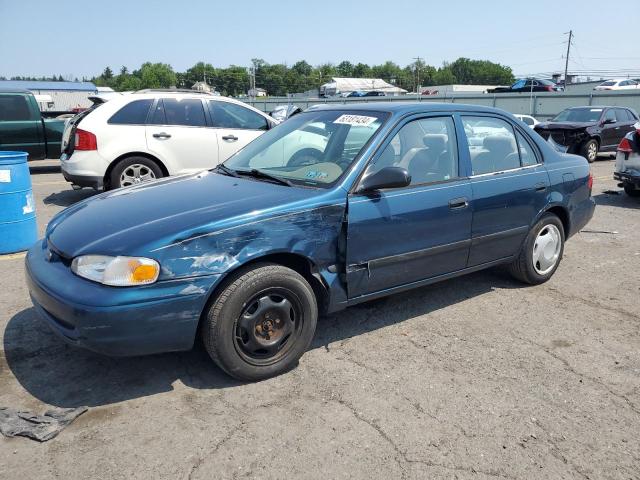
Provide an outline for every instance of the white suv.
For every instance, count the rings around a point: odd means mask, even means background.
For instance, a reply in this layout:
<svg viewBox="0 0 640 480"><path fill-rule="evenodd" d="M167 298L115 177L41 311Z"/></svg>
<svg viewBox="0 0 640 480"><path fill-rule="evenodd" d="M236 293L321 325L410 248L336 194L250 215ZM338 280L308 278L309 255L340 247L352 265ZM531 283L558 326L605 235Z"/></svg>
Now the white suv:
<svg viewBox="0 0 640 480"><path fill-rule="evenodd" d="M61 163L64 178L76 186L110 189L122 187L165 176L201 171L216 166L277 123L268 116L256 109L236 100L204 93L177 91L147 90L121 96L93 107L75 117L68 124L63 135Z"/></svg>

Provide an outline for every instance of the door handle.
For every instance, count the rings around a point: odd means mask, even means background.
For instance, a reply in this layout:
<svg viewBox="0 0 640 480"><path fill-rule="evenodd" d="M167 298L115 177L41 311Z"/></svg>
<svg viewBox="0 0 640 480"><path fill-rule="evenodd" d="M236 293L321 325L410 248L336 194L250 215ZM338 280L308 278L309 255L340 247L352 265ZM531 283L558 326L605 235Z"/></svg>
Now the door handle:
<svg viewBox="0 0 640 480"><path fill-rule="evenodd" d="M162 139L166 139L171 138L171 135L166 133L167 132L162 132L158 133L154 133L153 136L155 138Z"/></svg>
<svg viewBox="0 0 640 480"><path fill-rule="evenodd" d="M547 186L545 183L537 183L535 186L535 191L542 191L546 190Z"/></svg>
<svg viewBox="0 0 640 480"><path fill-rule="evenodd" d="M467 207L468 205L468 201L466 197L461 197L459 198L451 199L449 202L449 208L453 210L456 209L463 209Z"/></svg>
<svg viewBox="0 0 640 480"><path fill-rule="evenodd" d="M239 138L234 135L227 135L222 137L222 139L226 141L237 141L238 139Z"/></svg>

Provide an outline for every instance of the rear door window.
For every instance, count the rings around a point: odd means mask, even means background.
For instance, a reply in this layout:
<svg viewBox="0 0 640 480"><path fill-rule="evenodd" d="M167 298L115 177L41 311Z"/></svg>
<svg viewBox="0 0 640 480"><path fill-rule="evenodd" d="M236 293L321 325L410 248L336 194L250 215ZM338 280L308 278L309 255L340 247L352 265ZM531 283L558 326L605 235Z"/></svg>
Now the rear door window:
<svg viewBox="0 0 640 480"><path fill-rule="evenodd" d="M159 121L164 121L164 125L206 127L206 119L203 105L201 99L165 98L160 100L154 111L152 120L155 125Z"/></svg>
<svg viewBox="0 0 640 480"><path fill-rule="evenodd" d="M630 121L629 117L626 110L625 109L617 108L616 110L615 108L616 121L626 123Z"/></svg>
<svg viewBox="0 0 640 480"><path fill-rule="evenodd" d="M492 117L485 117L463 116L462 121L466 134L472 165L472 174L477 175L503 171L521 167L516 139L512 125L504 120Z"/></svg>
<svg viewBox="0 0 640 480"><path fill-rule="evenodd" d="M142 99L140 100L134 100L123 107L110 118L108 122L110 124L139 125L145 125L149 110L153 102L153 99Z"/></svg>
<svg viewBox="0 0 640 480"><path fill-rule="evenodd" d="M29 108L26 98L22 95L0 95L0 121L25 121L31 119Z"/></svg>
<svg viewBox="0 0 640 480"><path fill-rule="evenodd" d="M228 102L211 100L208 102L210 113L212 118L213 126L217 128L239 129L258 130L268 130L268 123L266 119L257 113L244 107Z"/></svg>

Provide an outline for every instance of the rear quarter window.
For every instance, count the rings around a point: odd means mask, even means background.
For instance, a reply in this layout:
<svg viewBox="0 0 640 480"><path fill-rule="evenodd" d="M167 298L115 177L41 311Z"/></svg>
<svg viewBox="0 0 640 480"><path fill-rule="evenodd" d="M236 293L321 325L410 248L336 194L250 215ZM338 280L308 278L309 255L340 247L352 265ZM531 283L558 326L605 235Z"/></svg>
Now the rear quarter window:
<svg viewBox="0 0 640 480"><path fill-rule="evenodd" d="M150 108L153 102L153 99L142 99L140 100L135 100L124 106L111 117L108 121L109 124L140 125L144 125Z"/></svg>

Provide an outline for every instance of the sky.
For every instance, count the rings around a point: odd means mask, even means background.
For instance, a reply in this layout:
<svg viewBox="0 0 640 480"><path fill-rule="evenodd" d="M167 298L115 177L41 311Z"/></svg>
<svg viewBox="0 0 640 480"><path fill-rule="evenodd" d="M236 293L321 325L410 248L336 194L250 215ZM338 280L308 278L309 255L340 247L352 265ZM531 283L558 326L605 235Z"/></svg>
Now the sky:
<svg viewBox="0 0 640 480"><path fill-rule="evenodd" d="M389 60L404 66L421 56L429 65L439 66L460 57L489 60L510 66L517 76L542 72L563 71L568 30L572 29L575 35L568 70L599 71L630 69L640 76L640 52L635 41L637 15L608 11L602 1L582 0L565 2L541 0L531 1L483 1L453 0L436 2L373 0L256 1L228 2L195 0L185 1L111 0L103 2L53 0L0 0L0 76L36 76L60 74L67 78L99 75L107 64L116 72L123 64L132 71L146 61L169 63L177 71L183 71L201 60L219 67L237 65L248 66L252 58L261 58L270 63L293 63L303 59L314 65L348 61L379 64ZM601 22L594 21L594 12L611 18L614 28L606 29Z"/></svg>

